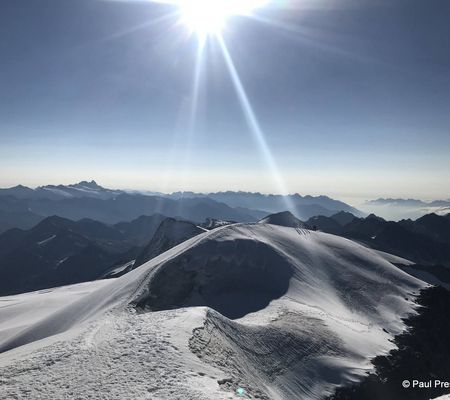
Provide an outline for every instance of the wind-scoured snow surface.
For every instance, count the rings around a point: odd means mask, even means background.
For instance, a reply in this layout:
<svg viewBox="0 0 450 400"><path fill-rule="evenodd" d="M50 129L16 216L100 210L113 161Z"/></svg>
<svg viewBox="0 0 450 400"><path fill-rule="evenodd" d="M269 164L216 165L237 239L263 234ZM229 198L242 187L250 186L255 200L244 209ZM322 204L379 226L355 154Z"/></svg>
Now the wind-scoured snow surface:
<svg viewBox="0 0 450 400"><path fill-rule="evenodd" d="M236 224L203 233L162 254L120 278L0 298L0 382L3 398L152 399L234 399L237 387L244 388L246 398L275 399L320 399L331 393L336 386L357 380L371 368L370 359L391 349L393 345L390 339L405 328L401 319L414 311L414 296L426 284L393 266L408 261L369 249L349 240L323 233L268 224Z"/></svg>

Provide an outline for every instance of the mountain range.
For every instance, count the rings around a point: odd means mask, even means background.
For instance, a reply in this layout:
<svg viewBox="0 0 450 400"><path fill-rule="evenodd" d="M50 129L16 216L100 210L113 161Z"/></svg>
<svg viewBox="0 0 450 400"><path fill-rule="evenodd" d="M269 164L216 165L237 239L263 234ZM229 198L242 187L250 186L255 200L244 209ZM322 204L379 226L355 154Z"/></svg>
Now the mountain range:
<svg viewBox="0 0 450 400"><path fill-rule="evenodd" d="M412 219L416 219L427 214L434 213L441 215L444 215L450 213L450 199L444 200L440 200L426 201L415 199L389 198L378 198L380 199L366 201L365 203L360 206L363 211L376 214L384 218L398 221L398 220L411 218Z"/></svg>
<svg viewBox="0 0 450 400"><path fill-rule="evenodd" d="M142 216L132 221L109 224L85 218L77 221L55 216L46 218L29 230L11 229L0 235L0 295L24 292L103 278L121 276L186 240L208 230L215 229L234 223L229 221L208 219L202 224L156 214L150 216ZM409 272L415 275L428 274L428 282L450 285L450 216L427 215L415 221L409 220L394 222L372 215L365 218L359 218L348 212L339 212L330 217L317 216L303 222L287 211L263 217L258 223L291 227L300 230L318 230L352 239L372 248L394 254L414 262L414 270L409 266Z"/></svg>
<svg viewBox="0 0 450 400"><path fill-rule="evenodd" d="M450 206L450 199L446 200L435 200L428 202L422 200L414 199L390 198L379 198L374 200L369 200L365 203L371 205L383 206L387 205L394 206L422 207L443 207Z"/></svg>
<svg viewBox="0 0 450 400"><path fill-rule="evenodd" d="M167 194L148 194L103 188L94 181L83 181L73 185L48 185L32 189L20 185L12 188L0 189L0 232L13 228L29 229L45 217L55 215L74 220L88 218L110 224L132 220L142 215L151 215L157 213L172 217L201 223L207 218L240 222L256 221L271 213L283 211L290 204L290 209L299 219L306 219L314 215L332 215L339 211L347 211L358 215L362 215L359 211L344 203L324 196L317 197L294 195L286 196L239 192L229 192L205 194L188 192Z"/></svg>
<svg viewBox="0 0 450 400"><path fill-rule="evenodd" d="M347 213L339 213L331 217L319 216L313 217L305 223L322 231L342 236L361 242L370 247L403 257L417 264L416 268L432 273L448 284L450 284L450 213L444 216L429 214L415 220L387 221L382 218L372 214L365 218L359 218Z"/></svg>
<svg viewBox="0 0 450 400"><path fill-rule="evenodd" d="M102 187L93 180L91 181L82 181L76 184L62 185L52 185L40 186L34 189L21 185L9 188L0 189L0 196L12 196L21 199L42 199L59 200L69 198L75 198L88 197L102 199L107 199L115 197L124 192L120 190L112 190Z"/></svg>
<svg viewBox="0 0 450 400"><path fill-rule="evenodd" d="M109 224L113 224L124 221L130 221L142 215L151 215L158 213L173 217L192 220L200 223L210 216L217 219L232 220L243 222L259 219L257 211L255 216L244 213L223 203L219 203L208 198L194 198L174 200L162 197L122 193L116 197L104 200L90 197L70 198L60 200L40 199L19 199L9 196L0 197L0 232L14 227L26 229L30 228L45 217L55 215L74 220L88 218Z"/></svg>
<svg viewBox="0 0 450 400"><path fill-rule="evenodd" d="M248 398L291 400L312 400L331 395L338 386L359 382L370 368L370 361L375 355L385 354L395 347L391 340L406 329L404 319L414 313L416 296L428 287L426 283L407 274L395 265L410 264L404 259L373 250L339 236L299 228L293 215L271 216L259 223L233 224L202 232L168 250L121 277L1 298L0 323L0 372L4 397L13 399L17 393L27 393L28 398L39 398L41 387L45 386L45 398L86 398L99 389L111 399L138 397L140 393L154 399L228 399L243 391Z"/></svg>
<svg viewBox="0 0 450 400"><path fill-rule="evenodd" d="M145 245L150 241L160 224L166 217L159 214L151 216L143 216L130 222L125 222L114 225L107 225L94 220L84 219L75 222L67 219L55 216L46 218L31 229L26 231L15 228L0 234L0 295L10 294L41 289L97 279L107 271L117 266L135 259Z"/></svg>

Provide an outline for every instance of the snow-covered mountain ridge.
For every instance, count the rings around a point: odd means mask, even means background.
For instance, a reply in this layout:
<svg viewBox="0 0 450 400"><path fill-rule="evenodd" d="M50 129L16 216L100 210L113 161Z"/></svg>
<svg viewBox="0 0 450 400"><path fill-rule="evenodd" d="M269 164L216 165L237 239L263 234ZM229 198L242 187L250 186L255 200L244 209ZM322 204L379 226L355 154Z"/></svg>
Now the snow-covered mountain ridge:
<svg viewBox="0 0 450 400"><path fill-rule="evenodd" d="M219 399L234 398L237 387L244 388L249 398L281 399L319 399L329 394L336 385L356 380L370 368L370 358L392 349L391 337L404 329L402 318L414 311L413 297L426 284L400 270L391 263L408 264L406 260L374 251L344 238L317 232L262 223L230 225L203 233L180 244L120 278L67 287L53 290L0 298L0 350L7 351L0 356L0 374L5 392L9 397L29 395L33 397L48 398L86 397L115 399L132 398L173 399ZM37 301L48 306L44 313L37 305ZM28 317L33 309L36 313L31 321ZM66 304L56 301L59 296Z"/></svg>

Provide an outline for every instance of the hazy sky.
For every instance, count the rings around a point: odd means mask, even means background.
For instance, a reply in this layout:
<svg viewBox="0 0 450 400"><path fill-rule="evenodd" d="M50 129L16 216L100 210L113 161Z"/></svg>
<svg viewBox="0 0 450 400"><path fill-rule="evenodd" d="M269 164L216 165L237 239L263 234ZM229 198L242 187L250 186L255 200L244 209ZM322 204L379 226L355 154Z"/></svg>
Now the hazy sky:
<svg viewBox="0 0 450 400"><path fill-rule="evenodd" d="M204 45L197 100L193 92L198 41L176 17L163 17L178 10L172 6L143 2L80 0L4 0L0 1L0 186L66 183L91 178L106 186L155 190L187 190L208 191L232 189L278 192L268 159L248 125L218 42L212 38ZM341 198L395 196L450 199L450 2L446 0L342 0L304 1L274 0L257 15L271 23L236 16L227 21L223 37L264 135L269 150L288 191L306 194L326 194Z"/></svg>

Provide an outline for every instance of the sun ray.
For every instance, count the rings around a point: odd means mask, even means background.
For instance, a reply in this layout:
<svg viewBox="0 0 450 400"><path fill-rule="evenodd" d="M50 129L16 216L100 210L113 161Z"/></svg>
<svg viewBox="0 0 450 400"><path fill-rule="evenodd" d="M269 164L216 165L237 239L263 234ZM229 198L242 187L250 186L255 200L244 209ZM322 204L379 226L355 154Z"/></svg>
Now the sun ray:
<svg viewBox="0 0 450 400"><path fill-rule="evenodd" d="M266 0L249 0L243 3L239 0L146 0L152 2L176 6L176 12L161 17L149 23L157 23L175 16L176 21L175 25L182 25L191 34L196 33L198 45L193 74L191 95L188 100L189 108L186 128L184 132L186 143L183 149L184 153L178 163L180 168L178 178L182 191L188 190L187 186L192 158L192 142L198 116L199 97L204 59L204 46L210 40L218 42L220 49L247 123L269 171L279 194L288 194L287 187L263 132L238 73L221 31L229 17L236 16L254 17L256 21L269 22L257 16L255 11L269 2ZM111 38L119 37L147 27L148 23L111 36ZM296 211L289 197L285 197L286 206L287 210ZM171 157L171 164L175 163L175 158ZM178 145L174 142L174 148ZM274 21L273 26L278 23Z"/></svg>
<svg viewBox="0 0 450 400"><path fill-rule="evenodd" d="M205 44L205 40L199 38L194 70L194 74L192 88L192 93L190 101L190 107L189 116L186 139L187 143L184 149L184 155L182 164L181 179L181 191L183 192L187 190L188 176L191 164L192 148L192 142L194 134L198 112L198 108L203 62L203 57ZM181 215L181 207L178 210L179 215ZM179 207L182 206L180 202Z"/></svg>
<svg viewBox="0 0 450 400"><path fill-rule="evenodd" d="M235 66L222 35L218 34L216 36L228 69L246 120L251 131L255 138L258 145L267 164L274 181L280 194L288 195L288 191L271 151L268 145L255 113L244 88ZM289 197L285 197L286 207L290 210L295 210Z"/></svg>

